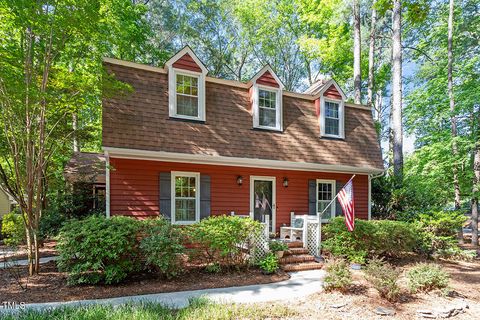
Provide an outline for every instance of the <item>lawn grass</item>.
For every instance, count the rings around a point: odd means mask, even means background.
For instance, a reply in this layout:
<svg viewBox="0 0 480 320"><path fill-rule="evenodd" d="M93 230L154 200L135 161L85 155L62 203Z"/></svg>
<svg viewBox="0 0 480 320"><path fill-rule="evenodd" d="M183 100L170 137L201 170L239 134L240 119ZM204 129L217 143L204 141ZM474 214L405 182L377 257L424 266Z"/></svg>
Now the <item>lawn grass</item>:
<svg viewBox="0 0 480 320"><path fill-rule="evenodd" d="M191 300L188 307L180 309L174 309L158 303L135 303L118 306L97 305L78 307L70 307L62 308L46 311L23 311L14 315L10 315L0 318L4 319L45 320L56 319L60 320L71 319L91 320L95 319L120 320L148 320L152 319L179 320L195 319L202 320L250 319L283 318L294 316L297 312L280 305L266 306L251 304L252 305L232 304L221 304L215 303L203 298L197 298Z"/></svg>

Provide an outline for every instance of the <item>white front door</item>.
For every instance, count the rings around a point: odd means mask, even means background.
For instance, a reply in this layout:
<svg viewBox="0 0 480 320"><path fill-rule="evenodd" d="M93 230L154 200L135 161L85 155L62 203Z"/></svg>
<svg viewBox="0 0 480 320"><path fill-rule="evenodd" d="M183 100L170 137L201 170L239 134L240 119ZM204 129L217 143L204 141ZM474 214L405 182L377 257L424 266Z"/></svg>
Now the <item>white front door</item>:
<svg viewBox="0 0 480 320"><path fill-rule="evenodd" d="M265 222L265 215L270 216L270 231L275 233L276 211L276 202L275 177L251 176L250 179L250 214L253 219L261 222Z"/></svg>

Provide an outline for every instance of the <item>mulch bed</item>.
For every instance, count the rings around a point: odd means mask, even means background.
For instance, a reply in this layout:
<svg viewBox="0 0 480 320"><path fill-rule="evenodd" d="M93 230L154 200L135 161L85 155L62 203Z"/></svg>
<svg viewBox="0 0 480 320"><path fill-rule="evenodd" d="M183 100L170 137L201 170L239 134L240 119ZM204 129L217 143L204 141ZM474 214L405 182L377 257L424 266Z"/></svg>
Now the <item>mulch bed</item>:
<svg viewBox="0 0 480 320"><path fill-rule="evenodd" d="M56 244L56 241L51 241L45 242L41 248L39 249L40 257L46 257L53 256L58 254L55 248ZM18 249L18 253L6 257L8 261L13 259L18 260L23 260L28 258L27 256L26 247L25 245L21 245ZM0 262L4 262L5 261L5 257L3 254L8 247L4 245L0 245Z"/></svg>
<svg viewBox="0 0 480 320"><path fill-rule="evenodd" d="M264 275L257 269L224 272L217 274L211 274L199 269L194 269L172 280L159 278L152 274L142 274L133 276L126 282L116 285L91 285L67 286L67 275L57 270L55 262L52 261L41 266L41 274L29 278L27 291L23 291L9 271L0 270L0 301L9 301L30 303L64 301L87 299L96 299L157 293L238 286L278 282L288 279L289 275L282 271L272 275ZM25 277L27 273L27 267L19 267Z"/></svg>

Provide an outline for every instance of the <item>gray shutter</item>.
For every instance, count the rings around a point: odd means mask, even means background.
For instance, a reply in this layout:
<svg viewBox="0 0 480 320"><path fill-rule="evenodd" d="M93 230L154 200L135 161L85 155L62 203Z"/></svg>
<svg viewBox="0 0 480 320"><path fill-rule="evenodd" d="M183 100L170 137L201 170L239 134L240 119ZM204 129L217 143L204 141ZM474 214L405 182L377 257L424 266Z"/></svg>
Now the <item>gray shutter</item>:
<svg viewBox="0 0 480 320"><path fill-rule="evenodd" d="M159 176L159 203L160 213L165 219L171 220L171 172L161 172Z"/></svg>
<svg viewBox="0 0 480 320"><path fill-rule="evenodd" d="M308 203L309 209L308 214L311 215L315 215L317 214L316 209L317 205L316 194L317 185L316 187L316 180L311 179L309 180L308 181Z"/></svg>
<svg viewBox="0 0 480 320"><path fill-rule="evenodd" d="M209 217L211 212L211 193L210 191L211 179L209 175L205 175L201 174L200 177L200 219L203 219Z"/></svg>
<svg viewBox="0 0 480 320"><path fill-rule="evenodd" d="M335 202L336 207L335 210L335 216L341 216L343 215L343 211L340 204L338 197L337 198ZM337 180L336 181L336 193L334 194L338 194L338 192L342 189L345 184L344 182Z"/></svg>

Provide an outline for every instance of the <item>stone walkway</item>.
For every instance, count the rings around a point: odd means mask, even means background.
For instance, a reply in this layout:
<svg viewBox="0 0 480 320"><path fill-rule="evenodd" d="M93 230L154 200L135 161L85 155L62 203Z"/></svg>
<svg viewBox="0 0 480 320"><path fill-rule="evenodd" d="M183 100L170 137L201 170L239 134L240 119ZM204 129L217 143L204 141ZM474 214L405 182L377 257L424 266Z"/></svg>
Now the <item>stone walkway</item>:
<svg viewBox="0 0 480 320"><path fill-rule="evenodd" d="M151 302L160 303L173 308L181 308L187 306L190 298L201 297L205 297L213 301L223 303L248 303L287 300L293 300L313 294L322 290L323 279L325 275L325 271L321 270L313 270L290 273L291 278L287 280L275 283L245 286L176 292L143 295L103 299L62 302L42 303L26 304L25 309L41 310L69 306L82 306L95 304L114 305L112 306L128 303ZM0 314L3 312L0 307Z"/></svg>

